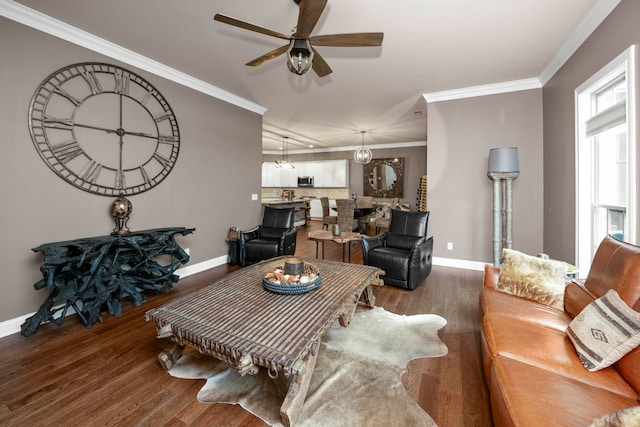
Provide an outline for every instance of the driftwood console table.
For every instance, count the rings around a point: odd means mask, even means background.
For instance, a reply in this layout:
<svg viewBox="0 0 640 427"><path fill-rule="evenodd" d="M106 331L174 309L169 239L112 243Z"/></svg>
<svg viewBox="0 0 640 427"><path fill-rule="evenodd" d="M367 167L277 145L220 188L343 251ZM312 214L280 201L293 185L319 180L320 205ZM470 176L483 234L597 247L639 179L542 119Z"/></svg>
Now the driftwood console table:
<svg viewBox="0 0 640 427"><path fill-rule="evenodd" d="M173 240L176 234L186 235L194 232L194 228L175 227L146 230L118 236L110 235L43 244L31 250L44 253L44 263L40 268L44 278L33 285L36 290L46 288L49 295L38 311L21 325L21 335L28 336L34 334L42 322L50 321L58 325L63 324L68 309L73 308L84 324L89 328L97 321L101 321L101 311L106 309L110 315L121 315L123 296L128 295L136 307L147 301L142 292L149 291L158 293L170 288L180 278L173 273L177 267L188 262L190 256Z"/></svg>

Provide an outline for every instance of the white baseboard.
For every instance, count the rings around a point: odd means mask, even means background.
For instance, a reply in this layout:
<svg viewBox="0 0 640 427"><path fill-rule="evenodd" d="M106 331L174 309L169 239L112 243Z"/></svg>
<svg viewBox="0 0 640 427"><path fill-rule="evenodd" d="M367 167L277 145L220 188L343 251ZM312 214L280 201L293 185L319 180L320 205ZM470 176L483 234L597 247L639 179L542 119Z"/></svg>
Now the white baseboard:
<svg viewBox="0 0 640 427"><path fill-rule="evenodd" d="M454 259L437 257L432 258L433 265L438 266L450 267L470 270L479 271L484 271L484 266L489 263L485 262L471 261Z"/></svg>
<svg viewBox="0 0 640 427"><path fill-rule="evenodd" d="M227 263L227 256L225 255L192 265L191 264L176 270L176 274L181 278L190 276ZM433 265L440 266L458 268L472 270L483 271L486 263L471 261L460 260L445 258L433 257ZM27 318L33 316L35 312L23 315L15 318L0 322L0 338L17 333L21 332L21 326ZM73 310L69 310L68 315L75 314Z"/></svg>

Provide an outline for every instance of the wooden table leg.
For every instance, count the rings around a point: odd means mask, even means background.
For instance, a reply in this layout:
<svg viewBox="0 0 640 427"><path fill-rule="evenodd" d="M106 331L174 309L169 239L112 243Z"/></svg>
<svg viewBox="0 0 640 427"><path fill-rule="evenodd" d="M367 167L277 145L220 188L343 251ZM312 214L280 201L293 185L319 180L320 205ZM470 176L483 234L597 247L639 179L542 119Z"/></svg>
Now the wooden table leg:
<svg viewBox="0 0 640 427"><path fill-rule="evenodd" d="M173 367L175 363L181 356L185 347L174 342L170 342L172 343L159 353L158 358L159 362L164 369L168 371Z"/></svg>
<svg viewBox="0 0 640 427"><path fill-rule="evenodd" d="M312 374L316 363L320 342L318 341L316 349L309 352L306 362L306 369L301 373L294 375L280 410L281 417L285 426L290 427L296 422L306 398Z"/></svg>
<svg viewBox="0 0 640 427"><path fill-rule="evenodd" d="M372 285L369 285L364 289L362 295L361 293L361 297L364 301L367 306L371 308L375 307L375 296L373 292Z"/></svg>

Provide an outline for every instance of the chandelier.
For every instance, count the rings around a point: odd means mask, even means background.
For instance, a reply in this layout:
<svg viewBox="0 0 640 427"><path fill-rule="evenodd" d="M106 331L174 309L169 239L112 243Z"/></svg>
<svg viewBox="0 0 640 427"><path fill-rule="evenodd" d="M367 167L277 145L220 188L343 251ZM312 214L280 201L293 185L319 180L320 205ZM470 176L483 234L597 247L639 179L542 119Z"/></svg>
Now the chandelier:
<svg viewBox="0 0 640 427"><path fill-rule="evenodd" d="M354 159L357 163L362 164L368 164L372 159L372 153L369 149L365 147L364 142L364 135L367 131L361 131L362 139L362 144L361 148L358 148L354 153Z"/></svg>
<svg viewBox="0 0 640 427"><path fill-rule="evenodd" d="M282 158L281 160L277 160L275 161L276 165L276 167L286 169L293 169L295 168L294 164L288 161L288 137L283 137L283 141Z"/></svg>

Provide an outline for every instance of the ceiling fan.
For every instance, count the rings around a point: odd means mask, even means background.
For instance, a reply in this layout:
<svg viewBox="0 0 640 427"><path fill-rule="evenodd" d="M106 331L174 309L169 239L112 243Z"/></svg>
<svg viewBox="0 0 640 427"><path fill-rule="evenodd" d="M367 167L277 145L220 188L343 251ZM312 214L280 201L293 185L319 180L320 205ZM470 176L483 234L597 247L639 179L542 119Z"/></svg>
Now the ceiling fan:
<svg viewBox="0 0 640 427"><path fill-rule="evenodd" d="M272 59L286 53L287 57L287 64L290 71L301 76L312 68L320 78L332 73L332 69L316 50L313 46L355 47L380 46L383 39L383 33L358 33L312 36L310 35L323 12L328 0L293 0L299 7L299 12L296 30L291 36L251 24L222 14L215 14L214 20L234 26L263 34L287 40L287 44L271 51L247 63L246 66L257 66L268 60Z"/></svg>

